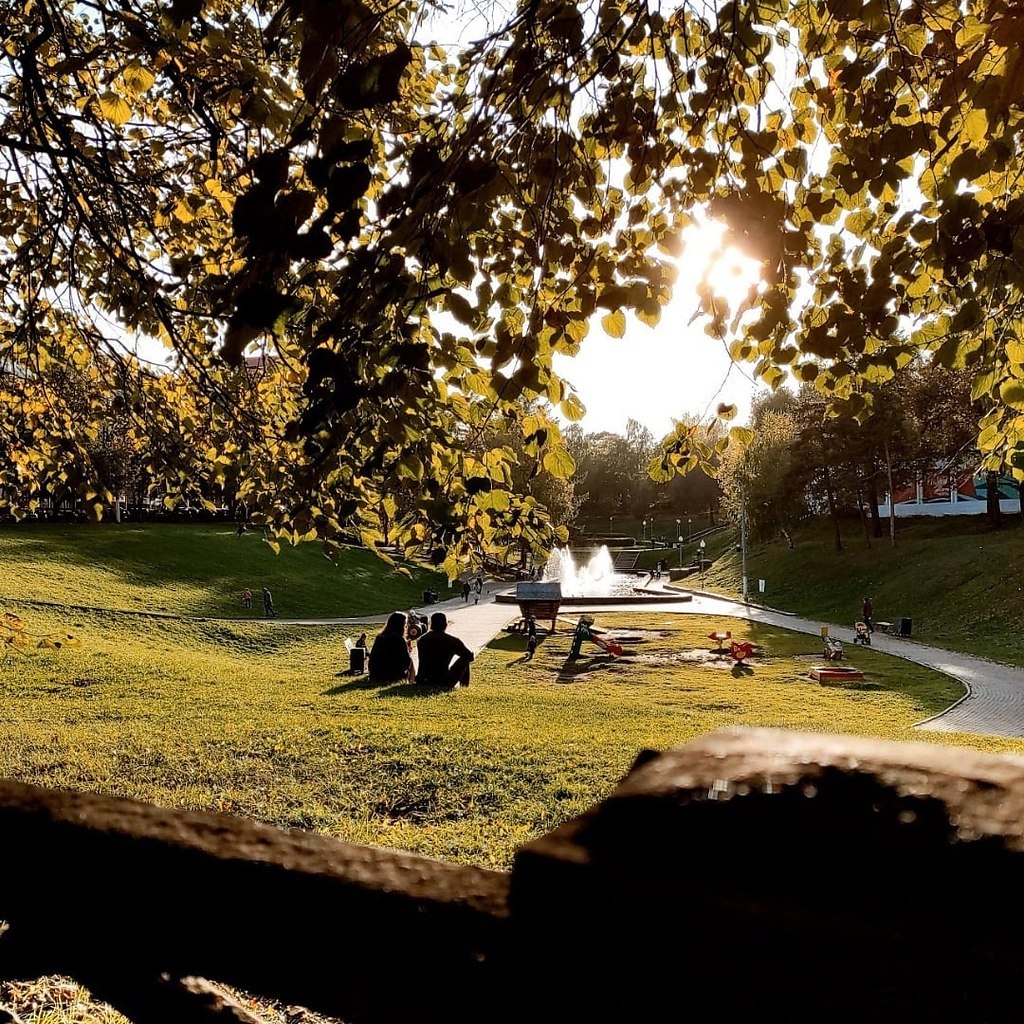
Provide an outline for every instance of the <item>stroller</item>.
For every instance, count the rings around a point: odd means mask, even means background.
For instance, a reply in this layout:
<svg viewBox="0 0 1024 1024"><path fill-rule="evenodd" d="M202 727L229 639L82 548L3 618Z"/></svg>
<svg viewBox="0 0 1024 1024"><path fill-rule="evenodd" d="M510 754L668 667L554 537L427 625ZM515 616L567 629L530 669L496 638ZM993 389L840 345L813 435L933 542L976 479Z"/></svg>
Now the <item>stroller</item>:
<svg viewBox="0 0 1024 1024"><path fill-rule="evenodd" d="M854 625L855 632L854 643L859 643L867 646L871 645L871 632L867 624L862 621L857 621Z"/></svg>

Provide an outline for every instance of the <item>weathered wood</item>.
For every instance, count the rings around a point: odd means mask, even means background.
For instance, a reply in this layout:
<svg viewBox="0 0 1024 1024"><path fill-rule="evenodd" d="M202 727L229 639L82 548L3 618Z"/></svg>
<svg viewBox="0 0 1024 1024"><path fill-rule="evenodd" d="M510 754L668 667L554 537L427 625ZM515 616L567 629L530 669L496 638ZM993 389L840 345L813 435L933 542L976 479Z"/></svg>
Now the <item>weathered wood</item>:
<svg viewBox="0 0 1024 1024"><path fill-rule="evenodd" d="M76 957L75 971L76 981L90 990L94 997L112 1005L135 1024L264 1024L259 1016L246 1009L228 993L216 985L199 978L174 979L167 977L145 979L124 972L101 956L88 958ZM19 934L4 923L0 928L0 981L22 981L36 979L49 974L64 973L55 958L58 952L17 939ZM50 922L52 927L63 928L62 922ZM73 910L74 904L72 900L68 907Z"/></svg>
<svg viewBox="0 0 1024 1024"><path fill-rule="evenodd" d="M712 735L642 764L600 806L522 849L516 857L510 900L520 970L554 995L537 1005L542 1020L657 1021L693 1015L710 1019L810 1019L925 1018L1002 1019L1019 1001L1024 948L1019 921L1024 907L1024 761L960 750L850 738L758 730Z"/></svg>
<svg viewBox="0 0 1024 1024"><path fill-rule="evenodd" d="M103 796L48 791L10 781L0 783L0 916L27 948L45 948L53 969L84 980L98 966L114 967L121 976L145 980L160 976L209 978L356 1022L476 1020L485 995L494 985L493 964L506 916L507 875L396 852L352 845L305 833L281 831L223 815L171 811Z"/></svg>
<svg viewBox="0 0 1024 1024"><path fill-rule="evenodd" d="M80 972L77 980L88 988L95 997L109 1003L135 1024L265 1024L264 1019L244 1007L232 996L217 986L199 978L173 979L165 976L150 981L95 966Z"/></svg>
<svg viewBox="0 0 1024 1024"><path fill-rule="evenodd" d="M245 1014L200 981L154 980L207 978L354 1022L658 1021L681 1018L834 1020L875 1018L1003 1020L1018 1012L1024 947L1019 924L1024 903L1024 761L940 747L770 731L720 733L659 756L643 751L629 775L604 803L519 851L511 876L259 826L226 816L167 811L126 801L0 782L0 918L13 922L9 935L0 936L0 978L24 971L69 973L143 1023L247 1021Z"/></svg>

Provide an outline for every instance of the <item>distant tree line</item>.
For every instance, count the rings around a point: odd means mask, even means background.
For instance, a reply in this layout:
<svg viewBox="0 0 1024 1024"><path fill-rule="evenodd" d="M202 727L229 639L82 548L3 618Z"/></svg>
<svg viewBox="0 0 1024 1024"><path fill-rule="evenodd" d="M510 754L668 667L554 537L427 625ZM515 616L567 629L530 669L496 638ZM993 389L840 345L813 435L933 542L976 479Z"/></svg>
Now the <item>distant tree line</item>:
<svg viewBox="0 0 1024 1024"><path fill-rule="evenodd" d="M668 515L707 514L712 518L719 509L721 490L717 481L699 468L685 475L675 475L666 481L657 481L650 476L650 465L663 449L650 430L634 419L628 419L624 435L607 431L584 433L576 423L565 431L565 445L577 465L573 481L580 518L592 520L605 516L618 516L641 519L650 513ZM710 427L692 427L715 441L724 431L716 420ZM682 417L688 421L697 422L697 417Z"/></svg>
<svg viewBox="0 0 1024 1024"><path fill-rule="evenodd" d="M939 471L955 478L982 465L976 442L978 413L969 371L948 369L928 362L915 362L871 393L871 402L857 414L840 405L838 415L828 415L828 396L808 384L795 393L783 388L754 400L746 443L732 442L721 457L719 471L725 509L737 519L744 508L751 537L764 540L782 535L791 543L799 525L812 516L827 514L831 519L836 550L843 549L843 522L857 521L867 543L888 533L895 540L895 518L883 521L879 508L886 496L915 483L919 473ZM998 471L988 470L989 515L993 525L999 525Z"/></svg>

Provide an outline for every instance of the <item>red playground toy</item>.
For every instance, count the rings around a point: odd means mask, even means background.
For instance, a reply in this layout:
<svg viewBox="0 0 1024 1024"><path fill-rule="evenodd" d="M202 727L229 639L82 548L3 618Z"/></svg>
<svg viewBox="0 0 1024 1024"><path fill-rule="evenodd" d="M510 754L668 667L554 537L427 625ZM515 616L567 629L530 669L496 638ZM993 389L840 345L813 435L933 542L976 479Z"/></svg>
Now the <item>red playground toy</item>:
<svg viewBox="0 0 1024 1024"><path fill-rule="evenodd" d="M739 665L743 664L746 658L749 658L754 652L754 647L753 643L746 641L739 642L733 641L730 645L730 652L735 662Z"/></svg>

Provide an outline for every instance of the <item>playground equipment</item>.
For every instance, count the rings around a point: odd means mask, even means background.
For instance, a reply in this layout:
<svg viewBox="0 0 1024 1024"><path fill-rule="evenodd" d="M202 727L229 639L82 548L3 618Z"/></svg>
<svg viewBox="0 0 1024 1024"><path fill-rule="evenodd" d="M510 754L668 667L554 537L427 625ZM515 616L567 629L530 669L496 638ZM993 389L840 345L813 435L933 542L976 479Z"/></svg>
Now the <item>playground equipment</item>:
<svg viewBox="0 0 1024 1024"><path fill-rule="evenodd" d="M842 659L844 654L842 641L837 638L830 636L828 625L822 625L820 631L823 647L823 657L828 661L837 661Z"/></svg>
<svg viewBox="0 0 1024 1024"><path fill-rule="evenodd" d="M730 630L716 630L708 634L708 638L716 643L716 647L713 653L725 653L725 649L724 645L726 641L731 639L732 635Z"/></svg>
<svg viewBox="0 0 1024 1024"><path fill-rule="evenodd" d="M748 641L733 641L730 645L730 653L737 665L742 665L746 658L750 657L754 652L754 644Z"/></svg>
<svg viewBox="0 0 1024 1024"><path fill-rule="evenodd" d="M550 632L554 633L556 629L556 620L561 602L561 584L557 581L546 581L544 582L520 582L516 588L516 599L523 617L524 621L531 617L537 621L551 620Z"/></svg>
<svg viewBox="0 0 1024 1024"><path fill-rule="evenodd" d="M572 644L570 651L569 658L574 659L580 656L582 645L585 640L591 642L614 656L619 656L623 654L623 648L616 642L602 638L593 628L593 617L581 615L575 626Z"/></svg>
<svg viewBox="0 0 1024 1024"><path fill-rule="evenodd" d="M844 667L836 665L829 665L825 666L816 666L812 668L810 674L812 678L820 682L851 680L859 680L864 678L864 673L857 669L850 667Z"/></svg>

